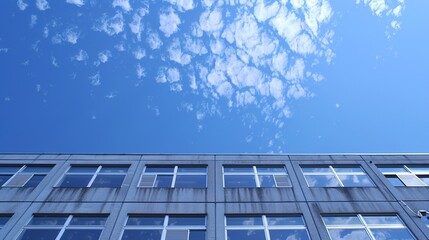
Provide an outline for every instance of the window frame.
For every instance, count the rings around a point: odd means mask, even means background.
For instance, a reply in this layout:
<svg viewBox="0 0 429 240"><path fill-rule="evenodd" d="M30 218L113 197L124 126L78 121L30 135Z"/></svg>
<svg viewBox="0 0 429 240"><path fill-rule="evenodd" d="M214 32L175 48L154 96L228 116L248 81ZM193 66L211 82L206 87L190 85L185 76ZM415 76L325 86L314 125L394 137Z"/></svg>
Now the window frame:
<svg viewBox="0 0 429 240"><path fill-rule="evenodd" d="M168 188L166 189L173 188L185 188L183 187L176 187L176 182L177 176L184 176L182 175L191 176L205 176L205 187L186 187L186 189L195 189L193 188L202 189L207 189L208 185L208 166L206 165L165 165L149 164L144 166L144 168L137 185L138 188ZM165 176L172 176L172 181L170 187L155 187L155 183L158 176L158 175ZM147 167L173 167L173 172L146 172ZM195 168L201 167L206 169L205 173L199 172L179 172L178 169L181 168L188 168L186 167L190 168L194 167ZM153 181L152 186L141 186L142 180L144 176L155 176L154 180Z"/></svg>
<svg viewBox="0 0 429 240"><path fill-rule="evenodd" d="M403 221L397 214L330 214L322 216L322 221L328 234L329 238L332 239L329 229L362 229L366 232L368 237L372 240L376 240L376 239L370 229L406 229L414 240L416 239L415 237L408 227ZM357 216L360 222L360 225L353 225L349 224L339 225L332 225L328 226L325 221L324 217L334 217L336 216ZM395 216L403 224L369 224L365 221L364 217L372 217L370 216L379 217L390 217Z"/></svg>
<svg viewBox="0 0 429 240"><path fill-rule="evenodd" d="M340 164L340 165L335 164L323 165L312 165L302 164L304 165L300 165L300 168L308 187L311 188L339 188L337 187L346 188L352 188L356 187L361 188L367 188L376 187L375 183L362 167L361 165L344 165ZM334 176L334 178L338 181L339 185L340 186L310 186L306 176L325 176L323 175L330 176ZM340 177L341 176L355 176L353 175L363 176L367 176L370 181L372 185L373 186L345 186L343 182ZM360 168L362 172L339 172L335 170L335 167L340 168L356 168L356 167ZM325 168L331 170L328 172L304 172L304 168Z"/></svg>
<svg viewBox="0 0 429 240"><path fill-rule="evenodd" d="M264 214L262 215L246 214L240 215L235 214L231 215L225 215L224 218L225 240L229 239L228 238L228 230L264 230L265 240L271 240L270 234L270 230L306 230L307 236L309 240L311 239L311 237L306 224L305 219L302 215L293 214L289 214L279 215L280 214L268 215ZM262 217L262 225L233 225L227 226L227 217ZM267 218L270 217L300 217L302 220L304 225L269 225Z"/></svg>
<svg viewBox="0 0 429 240"><path fill-rule="evenodd" d="M16 240L21 240L22 235L24 234L25 230L30 229L45 229L49 230L56 229L60 229L55 239L58 240L63 236L66 230L71 229L81 229L88 230L86 229L92 230L90 229L97 230L101 230L99 240L106 226L108 220L109 214L33 214L31 218L27 221L24 227L23 226L16 238ZM39 216L62 217L67 217L63 225L30 225L29 224L33 219L35 217L39 217ZM104 225L70 225L71 220L72 222L73 217L106 217L106 221Z"/></svg>
<svg viewBox="0 0 429 240"><path fill-rule="evenodd" d="M420 176L429 176L429 165L427 164L378 164L380 165L376 165L378 169L389 182L389 183L395 187L429 187L429 184L428 184L421 179ZM398 176L412 176L422 184L420 185L408 185ZM398 168L400 167L406 170L405 172L393 172L395 171L388 172L384 172L379 168L388 167L390 166L391 168L392 166ZM428 171L426 172L428 173L418 173L410 168L414 165L427 166ZM387 178L393 178L391 177L398 179L403 185L404 186L399 186L393 185L389 179Z"/></svg>
<svg viewBox="0 0 429 240"><path fill-rule="evenodd" d="M290 177L290 176L285 165L231 165L227 164L222 166L222 172L223 188L229 189L240 188L259 188L263 189L278 188L290 188L292 187L292 183ZM225 184L226 186L225 176L253 176L253 178L255 182L255 187L226 187ZM273 176L274 181L276 186L274 187L261 187L261 184L259 178L261 176L267 176L265 175ZM253 171L251 172L225 172L225 168L229 168L228 167L234 168L234 167L238 168L245 167L252 167ZM275 175L286 176L290 184L287 186L278 186L276 178L274 177ZM258 167L261 168L267 167L268 168L282 168L285 170L281 172L258 172Z"/></svg>
<svg viewBox="0 0 429 240"><path fill-rule="evenodd" d="M129 170L130 166L129 164L122 165L112 164L71 164L67 169L65 172L55 185L55 187L62 188L121 188L124 182ZM111 175L124 176L120 187L93 187L92 185L95 180L99 175L103 176L104 175ZM75 187L65 186L60 186L67 175L82 175L91 176L92 174L92 177L86 186ZM96 171L92 173L79 172L73 173L69 173L70 169L74 168L72 167L97 167ZM114 172L100 173L100 172L103 167L110 167L127 168L127 172Z"/></svg>
<svg viewBox="0 0 429 240"><path fill-rule="evenodd" d="M29 188L34 188L38 186L32 187L26 187L25 185L35 176L43 176L43 178L47 176L55 165L53 164L25 164L11 165L7 164L5 165L0 165L0 167L15 167L19 168L18 170L13 173L13 175L11 171L10 174L6 173L0 173L0 175L8 175L12 174L12 175L8 180L1 185L0 184L0 188L4 187L7 188L22 188L20 187ZM9 186L7 185L17 176L25 176L30 176L23 184L19 186L15 185ZM25 169L29 167L50 167L51 169L47 172L25 172ZM38 184L42 181L44 180L42 179Z"/></svg>
<svg viewBox="0 0 429 240"><path fill-rule="evenodd" d="M204 230L206 234L206 240L207 238L207 215L191 214L179 214L167 215L145 214L132 214L128 214L123 224L122 229L119 240L122 240L124 234L126 230L160 230L162 231L160 240L165 240L167 235L167 230L189 230L187 231L195 230L200 231ZM170 217L204 217L205 221L205 226L199 225L184 225L168 226ZM164 217L163 225L146 225L148 226L140 225L133 225L127 226L127 222L130 217Z"/></svg>

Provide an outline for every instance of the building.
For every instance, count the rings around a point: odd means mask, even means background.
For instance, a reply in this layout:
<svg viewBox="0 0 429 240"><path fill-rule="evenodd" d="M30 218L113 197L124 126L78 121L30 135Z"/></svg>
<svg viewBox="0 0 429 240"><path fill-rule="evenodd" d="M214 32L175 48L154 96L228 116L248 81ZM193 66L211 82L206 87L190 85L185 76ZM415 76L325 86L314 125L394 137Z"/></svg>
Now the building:
<svg viewBox="0 0 429 240"><path fill-rule="evenodd" d="M198 155L134 154L116 155L96 154L92 155L58 154L0 154L0 239L48 240L52 239L85 240L105 239L196 240L236 240L349 239L429 239L429 221L426 215L429 205L429 155L418 154L364 155L252 155L202 154Z"/></svg>

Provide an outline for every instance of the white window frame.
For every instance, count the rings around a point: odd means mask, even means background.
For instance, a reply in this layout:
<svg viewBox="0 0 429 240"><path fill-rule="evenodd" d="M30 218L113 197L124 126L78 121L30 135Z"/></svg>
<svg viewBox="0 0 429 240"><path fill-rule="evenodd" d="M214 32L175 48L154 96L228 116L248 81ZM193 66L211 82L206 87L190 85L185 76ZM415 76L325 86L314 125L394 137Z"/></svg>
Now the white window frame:
<svg viewBox="0 0 429 240"><path fill-rule="evenodd" d="M350 186L345 186L343 182L341 181L340 176L353 176L357 175L362 176L367 176L370 181L371 181L372 185L373 186L352 186L355 187L375 187L374 183L372 180L360 165L302 165L300 166L308 187L313 187L315 186L310 186L305 176L324 176L322 175L330 176L334 176L339 183L341 185L337 187L348 187ZM363 172L339 172L335 171L334 167L353 168L359 167L362 171ZM303 168L308 168L306 167L321 168L329 168L331 172L304 172ZM323 186L326 187L331 187L329 186Z"/></svg>
<svg viewBox="0 0 429 240"><path fill-rule="evenodd" d="M394 164L388 164L389 167L390 166L400 167L405 168L406 172L394 172L396 171L383 172L380 170L385 177L388 178L388 176L393 176L398 178L404 185L403 187L426 187L428 186L424 181L420 179L419 175L428 175L429 177L429 165L427 165L428 172L417 172L410 169L407 165L403 164L396 165ZM420 184L418 185L408 185L402 180L401 176L411 176L415 178ZM383 167L383 165L379 165L377 165L377 169L378 167L379 169ZM394 186L397 187L402 187L400 186ZM386 165L384 165L384 166L388 166ZM410 166L412 165L411 163Z"/></svg>
<svg viewBox="0 0 429 240"><path fill-rule="evenodd" d="M206 231L207 229L207 216L204 216L205 220L205 224L204 226L200 225L190 225L172 226L168 226L169 220L170 217L174 217L178 216L183 217L203 217L203 215L162 215L156 216L158 215L142 214L129 214L126 219L123 225L121 234L119 239L121 240L125 231L128 230L162 230L161 239L161 240L165 240L166 239L167 231L170 230L188 230L188 234L191 230L202 230ZM154 225L150 226L136 225L132 225L128 226L126 225L130 216L133 217L133 216L142 217L164 217L164 220L163 225Z"/></svg>
<svg viewBox="0 0 429 240"><path fill-rule="evenodd" d="M142 174L138 183L138 188L159 188L155 186L156 179L158 175L171 176L172 174L172 182L170 187L168 188L176 188L175 185L177 176L183 175L190 176L188 175L199 176L204 176L206 177L205 181L206 183L204 188L208 188L207 187L207 175L207 165L149 165L145 166ZM147 167L174 167L174 168L173 172L146 172ZM179 167L180 168L187 168L187 167L191 168L194 167L198 167L205 168L206 170L204 173L200 172L178 172ZM155 178L152 184L152 186L141 186L142 178L145 176L155 176ZM190 187L191 189L194 187Z"/></svg>
<svg viewBox="0 0 429 240"><path fill-rule="evenodd" d="M282 165L271 165L273 166L267 165L224 165L223 167L222 165L223 184L223 188L242 188L240 187L226 187L225 184L225 176L253 176L256 184L256 188L270 188L268 187L261 187L259 176L273 176L274 181L276 186L274 187L277 188L292 187L292 185L286 186L278 186L276 178L274 176L276 175L281 176L285 176L289 179L289 183L291 181L289 175L287 171L286 166ZM253 171L254 172L225 172L225 168L229 168L228 167L234 168L234 167L238 168L243 167L252 167ZM257 168L259 167L263 168L264 167L280 168L281 166L284 170L284 172L258 172Z"/></svg>
<svg viewBox="0 0 429 240"><path fill-rule="evenodd" d="M367 233L371 240L376 240L374 236L371 231L372 228L383 229L407 229L412 237L415 239L413 234L411 233L409 229L403 222L401 218L397 215L380 215L352 214L345 214L343 215L331 215L334 216L339 216L337 217L346 216L357 216L361 223L361 225L356 225L358 224L352 225L353 224L347 225L348 224L340 225L328 225L327 226L322 216L322 218L324 224L330 238L331 240L332 238L329 232L329 229L364 229ZM384 217L390 217L394 216L398 218L398 220L403 224L367 224L365 220L364 219L365 216ZM325 217L329 217L329 214L328 216Z"/></svg>
<svg viewBox="0 0 429 240"><path fill-rule="evenodd" d="M18 235L16 239L18 240L26 229L44 229L48 230L55 229L60 229L60 231L55 239L56 240L60 240L65 231L69 229L82 229L99 230L103 231L106 225L70 225L70 223L73 217L76 216L80 217L81 216L101 216L106 217L106 221L107 221L108 215L102 214L96 215L98 214L90 215L73 214L69 215L67 214L63 215L59 214L54 214L50 215L48 214L45 216L59 217L63 216L64 217L68 217L63 225L37 225L31 226L33 225L28 225L34 217L37 217L41 215L33 215L27 222L27 223L22 229ZM102 233L101 231L100 236L101 238Z"/></svg>
<svg viewBox="0 0 429 240"><path fill-rule="evenodd" d="M30 181L33 176L38 175L43 175L44 177L49 173L43 172L44 173L40 172L41 173L35 172L22 172L28 167L49 167L53 168L53 165L45 165L47 166L41 165L36 165L26 164L24 165L23 165L0 187L25 187L29 180ZM21 186L8 186L8 185L17 175L30 175L31 177L26 180ZM16 166L11 165L11 166L6 165L2 165L2 166L7 167L18 167L21 165L14 165ZM2 173L2 175L3 175L8 173ZM12 172L9 173L12 174Z"/></svg>
<svg viewBox="0 0 429 240"><path fill-rule="evenodd" d="M268 215L268 217L301 217L303 221L304 225L268 225L267 215L229 215L224 217L225 235L225 239L227 240L227 231L230 230L264 230L265 240L271 240L269 232L271 230L306 230L307 235L309 240L310 239L311 239L306 224L305 226L305 221L302 215ZM227 223L227 217L262 217L262 225L236 225L228 226Z"/></svg>
<svg viewBox="0 0 429 240"><path fill-rule="evenodd" d="M66 176L69 175L84 175L91 176L92 174L92 177L86 186L84 186L88 188L93 186L92 185L98 175L119 175L124 176L124 179L121 185L122 187L122 185L125 180L127 173L128 172L118 172L100 173L102 167L114 167L123 168L127 167L129 170L129 165L82 165L78 164L76 165L70 165L67 170L64 174L55 185L57 187L62 187L61 184ZM74 173L69 173L69 170L73 167L97 167L96 171L93 173L78 172Z"/></svg>

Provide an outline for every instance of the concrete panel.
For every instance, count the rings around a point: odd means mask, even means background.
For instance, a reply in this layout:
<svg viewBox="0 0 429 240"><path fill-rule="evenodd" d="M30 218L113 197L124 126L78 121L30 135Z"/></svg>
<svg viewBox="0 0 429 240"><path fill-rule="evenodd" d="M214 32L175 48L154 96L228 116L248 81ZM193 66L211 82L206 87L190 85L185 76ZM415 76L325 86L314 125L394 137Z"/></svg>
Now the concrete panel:
<svg viewBox="0 0 429 240"><path fill-rule="evenodd" d="M252 154L248 155L246 154L228 155L224 155L220 154L222 155L215 155L216 159L216 161L289 161L289 159L288 155L256 155Z"/></svg>
<svg viewBox="0 0 429 240"><path fill-rule="evenodd" d="M327 161L332 160L331 156L329 155L289 155L290 160L293 161Z"/></svg>
<svg viewBox="0 0 429 240"><path fill-rule="evenodd" d="M141 160L144 161L158 161L156 162L163 161L214 161L214 155L192 154L175 155L169 154L160 154L156 155L142 155Z"/></svg>
<svg viewBox="0 0 429 240"><path fill-rule="evenodd" d="M139 161L141 157L141 155L111 155L101 154L99 155L70 155L69 160L84 160L111 161L118 161L118 164L122 162L123 161Z"/></svg>
<svg viewBox="0 0 429 240"><path fill-rule="evenodd" d="M0 154L0 160L33 160L37 158L38 158L39 154Z"/></svg>

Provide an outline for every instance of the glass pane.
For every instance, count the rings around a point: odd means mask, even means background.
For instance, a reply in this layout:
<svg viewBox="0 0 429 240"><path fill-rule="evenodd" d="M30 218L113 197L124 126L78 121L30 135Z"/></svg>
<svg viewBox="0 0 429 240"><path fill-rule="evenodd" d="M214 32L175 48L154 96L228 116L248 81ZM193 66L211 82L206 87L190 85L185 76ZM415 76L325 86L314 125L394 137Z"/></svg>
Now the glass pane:
<svg viewBox="0 0 429 240"><path fill-rule="evenodd" d="M427 165L407 165L407 166L413 173L420 174L429 174L429 166Z"/></svg>
<svg viewBox="0 0 429 240"><path fill-rule="evenodd" d="M14 176L12 175L0 175L0 186L1 186L5 183L10 179L10 177Z"/></svg>
<svg viewBox="0 0 429 240"><path fill-rule="evenodd" d="M100 173L127 173L129 168L128 166L102 166L101 171L100 169Z"/></svg>
<svg viewBox="0 0 429 240"><path fill-rule="evenodd" d="M236 188L243 187L256 187L256 184L255 179L253 175L240 175L236 176L232 175L226 175L224 176L225 180L225 187L238 187Z"/></svg>
<svg viewBox="0 0 429 240"><path fill-rule="evenodd" d="M425 184L429 186L429 176L427 175L420 175L422 176L418 176Z"/></svg>
<svg viewBox="0 0 429 240"><path fill-rule="evenodd" d="M268 225L285 225L304 226L304 222L302 217L267 217Z"/></svg>
<svg viewBox="0 0 429 240"><path fill-rule="evenodd" d="M367 187L374 186L372 182L368 176L364 175L339 175L339 177L345 187Z"/></svg>
<svg viewBox="0 0 429 240"><path fill-rule="evenodd" d="M45 175L33 175L33 176L25 185L25 187L37 187L40 182L44 179Z"/></svg>
<svg viewBox="0 0 429 240"><path fill-rule="evenodd" d="M313 173L332 173L332 170L327 166L325 167L301 167L303 172L306 173L306 172Z"/></svg>
<svg viewBox="0 0 429 240"><path fill-rule="evenodd" d="M330 236L332 240L371 240L368 234L365 229L329 229L328 231Z"/></svg>
<svg viewBox="0 0 429 240"><path fill-rule="evenodd" d="M207 171L207 167L180 167L179 165L178 170L178 172L185 172L202 173L206 173Z"/></svg>
<svg viewBox="0 0 429 240"><path fill-rule="evenodd" d="M175 225L178 226L184 226L182 225L189 226L205 226L205 217L190 217L174 216L170 216L169 219L168 225L171 226Z"/></svg>
<svg viewBox="0 0 429 240"><path fill-rule="evenodd" d="M0 226L4 226L10 218L10 216L0 216Z"/></svg>
<svg viewBox="0 0 429 240"><path fill-rule="evenodd" d="M11 179L7 185L7 186L12 187L21 187L33 176L31 175L27 175L17 174Z"/></svg>
<svg viewBox="0 0 429 240"><path fill-rule="evenodd" d="M408 230L408 229L403 228L401 229L370 229L376 240L414 240L413 236L411 234Z"/></svg>
<svg viewBox="0 0 429 240"><path fill-rule="evenodd" d="M242 172L253 173L253 167L251 166L235 166L233 167L224 167L224 172Z"/></svg>
<svg viewBox="0 0 429 240"><path fill-rule="evenodd" d="M121 187L123 181L125 177L125 175L98 175L95 179L91 186L92 187L110 187L114 188L117 187Z"/></svg>
<svg viewBox="0 0 429 240"><path fill-rule="evenodd" d="M291 183L288 175L274 175L274 177L276 181L277 187L287 187L291 186Z"/></svg>
<svg viewBox="0 0 429 240"><path fill-rule="evenodd" d="M383 173L393 173L404 172L408 172L403 166L399 165L388 166L384 165L386 166L381 166L377 168Z"/></svg>
<svg viewBox="0 0 429 240"><path fill-rule="evenodd" d="M122 237L122 240L134 240L138 239L151 240L161 240L162 230L125 230Z"/></svg>
<svg viewBox="0 0 429 240"><path fill-rule="evenodd" d="M334 166L334 170L338 173L363 173L363 170L358 166L351 166L353 167L345 166Z"/></svg>
<svg viewBox="0 0 429 240"><path fill-rule="evenodd" d="M286 173L286 169L283 167L259 167L258 165L257 169L258 173Z"/></svg>
<svg viewBox="0 0 429 240"><path fill-rule="evenodd" d="M273 176L271 175L262 175L258 176L260 184L260 187L276 187L276 183Z"/></svg>
<svg viewBox="0 0 429 240"><path fill-rule="evenodd" d="M19 166L1 166L0 169L0 173L12 173L12 175L16 173L21 167Z"/></svg>
<svg viewBox="0 0 429 240"><path fill-rule="evenodd" d="M206 188L206 175L177 175L176 178L175 187L178 188Z"/></svg>
<svg viewBox="0 0 429 240"><path fill-rule="evenodd" d="M55 240L60 231L60 229L26 229L24 231L19 239L22 240Z"/></svg>
<svg viewBox="0 0 429 240"><path fill-rule="evenodd" d="M156 177L156 175L143 175L141 179L140 184L139 186L142 187L153 187L154 182Z"/></svg>
<svg viewBox="0 0 429 240"><path fill-rule="evenodd" d="M413 174L400 174L402 175L398 175L398 176L403 183L407 186L425 186L425 184L421 181L420 181L418 177Z"/></svg>
<svg viewBox="0 0 429 240"><path fill-rule="evenodd" d="M71 173L95 173L98 168L98 166L72 166L69 170L68 172Z"/></svg>
<svg viewBox="0 0 429 240"><path fill-rule="evenodd" d="M165 217L148 217L130 216L128 219L126 226L134 226L136 225L141 226L163 226L164 221Z"/></svg>
<svg viewBox="0 0 429 240"><path fill-rule="evenodd" d="M107 217L105 216L73 216L72 221L71 219L70 225L85 225L100 226L104 226L107 219Z"/></svg>
<svg viewBox="0 0 429 240"><path fill-rule="evenodd" d="M173 173L174 171L174 166L147 166L145 170L146 173Z"/></svg>
<svg viewBox="0 0 429 240"><path fill-rule="evenodd" d="M100 237L102 230L100 229L66 229L64 233L61 237L60 240L98 240Z"/></svg>
<svg viewBox="0 0 429 240"><path fill-rule="evenodd" d="M51 166L26 166L22 172L31 173L47 173L45 174L49 173L52 168Z"/></svg>
<svg viewBox="0 0 429 240"><path fill-rule="evenodd" d="M340 187L340 184L334 175L305 175L305 177L307 181L309 187Z"/></svg>
<svg viewBox="0 0 429 240"><path fill-rule="evenodd" d="M66 221L68 217L66 216L34 216L28 225L39 225L58 226L63 226Z"/></svg>
<svg viewBox="0 0 429 240"><path fill-rule="evenodd" d="M363 217L365 221L368 225L375 224L398 224L403 225L400 219L396 216L363 216Z"/></svg>
<svg viewBox="0 0 429 240"><path fill-rule="evenodd" d="M405 186L399 178L395 175L396 176L386 176L386 177L393 186Z"/></svg>
<svg viewBox="0 0 429 240"><path fill-rule="evenodd" d="M163 188L170 188L172 183L173 176L171 175L157 175L157 177L155 181L154 187Z"/></svg>
<svg viewBox="0 0 429 240"><path fill-rule="evenodd" d="M289 239L298 240L309 240L309 238L308 234L306 230L270 230L269 232L271 240L285 240Z"/></svg>
<svg viewBox="0 0 429 240"><path fill-rule="evenodd" d="M206 238L206 231L204 230L190 230L189 240L205 240Z"/></svg>
<svg viewBox="0 0 429 240"><path fill-rule="evenodd" d="M429 226L429 216L425 216L421 218L425 225L428 226Z"/></svg>
<svg viewBox="0 0 429 240"><path fill-rule="evenodd" d="M364 226L363 225L357 216L325 216L327 217L323 217L323 219L325 223L325 225L360 225Z"/></svg>
<svg viewBox="0 0 429 240"><path fill-rule="evenodd" d="M89 182L92 178L94 176L90 175L66 175L60 185L60 187L87 187L87 186Z"/></svg>
<svg viewBox="0 0 429 240"><path fill-rule="evenodd" d="M233 216L228 216L230 217L226 217L226 222L227 226L238 226L246 225L244 226L251 225L263 225L262 219L263 218L259 216L257 217L250 217L252 216L247 217Z"/></svg>
<svg viewBox="0 0 429 240"><path fill-rule="evenodd" d="M228 230L227 233L227 240L266 240L264 230Z"/></svg>
<svg viewBox="0 0 429 240"><path fill-rule="evenodd" d="M167 230L166 236L165 240L187 240L188 238L188 230Z"/></svg>

